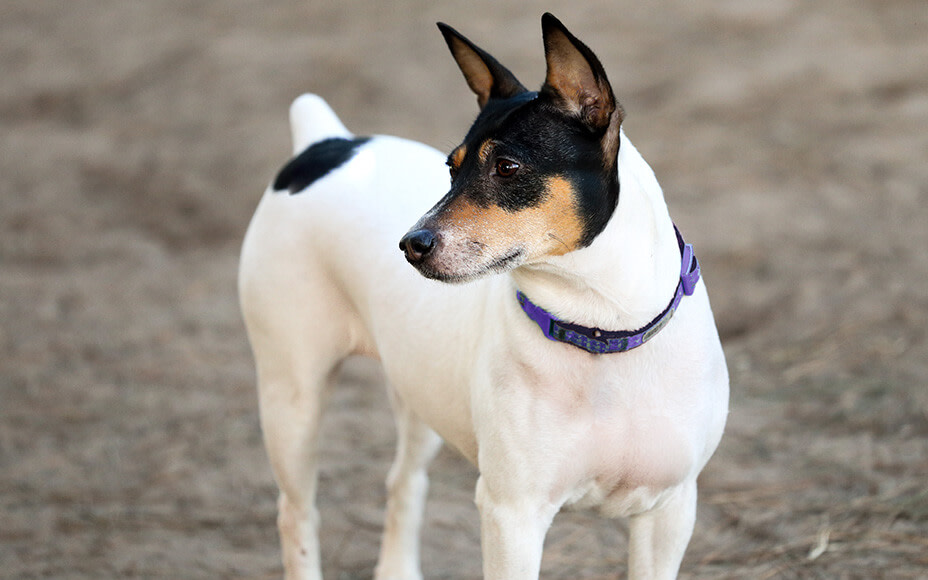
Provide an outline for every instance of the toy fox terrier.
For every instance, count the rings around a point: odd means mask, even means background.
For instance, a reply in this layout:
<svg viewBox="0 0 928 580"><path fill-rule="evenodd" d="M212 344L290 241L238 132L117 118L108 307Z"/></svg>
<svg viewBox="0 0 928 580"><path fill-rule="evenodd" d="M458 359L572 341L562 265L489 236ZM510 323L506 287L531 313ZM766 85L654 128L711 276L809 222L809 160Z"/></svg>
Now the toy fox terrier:
<svg viewBox="0 0 928 580"><path fill-rule="evenodd" d="M422 144L391 137L355 138L318 96L302 95L290 109L295 155L266 191L250 224L242 250L239 284L242 309L256 361L262 429L280 494L278 522L287 579L321 579L316 499L319 460L317 437L326 394L341 362L352 354L377 358L384 367L397 426L398 450L387 480L388 496L383 540L375 575L378 580L420 580L419 535L427 485L427 465L445 440L479 468L475 498L480 514L484 578L496 580L538 579L544 538L555 514L564 507L594 508L607 517L629 517L629 579L674 579L695 525L698 475L720 442L728 409L728 372L705 288L693 251L673 225L655 175L622 131L623 114L597 56L548 13L542 19L547 75L539 92L529 91L495 59L447 25L438 25L481 110L462 143L447 157Z"/></svg>

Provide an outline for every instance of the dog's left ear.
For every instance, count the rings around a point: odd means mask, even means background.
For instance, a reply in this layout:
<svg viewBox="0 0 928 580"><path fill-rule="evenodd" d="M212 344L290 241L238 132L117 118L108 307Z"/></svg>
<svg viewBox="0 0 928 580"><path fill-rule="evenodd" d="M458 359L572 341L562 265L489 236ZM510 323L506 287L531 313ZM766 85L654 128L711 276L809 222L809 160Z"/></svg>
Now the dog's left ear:
<svg viewBox="0 0 928 580"><path fill-rule="evenodd" d="M550 13L545 13L542 18L542 26L547 68L546 80L540 92L550 95L561 108L578 118L592 130L605 130L612 124L620 125L624 114L617 102L603 67L593 52L569 32L559 20Z"/></svg>
<svg viewBox="0 0 928 580"><path fill-rule="evenodd" d="M439 22L438 26L454 58L462 72L468 85L478 98L478 105L482 109L491 98L509 98L528 91L508 69L503 66L493 57L478 47L454 29L446 24Z"/></svg>

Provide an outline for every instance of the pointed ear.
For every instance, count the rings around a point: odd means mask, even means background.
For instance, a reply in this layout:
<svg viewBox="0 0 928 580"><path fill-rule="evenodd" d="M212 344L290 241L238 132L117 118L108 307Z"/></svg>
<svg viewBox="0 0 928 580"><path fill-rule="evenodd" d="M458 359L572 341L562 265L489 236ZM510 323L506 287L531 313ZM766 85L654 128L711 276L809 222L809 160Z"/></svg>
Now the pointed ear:
<svg viewBox="0 0 928 580"><path fill-rule="evenodd" d="M527 91L509 70L504 67L494 58L471 42L451 27L443 23L437 24L454 58L461 70L470 88L477 96L481 110L490 98L508 98Z"/></svg>
<svg viewBox="0 0 928 580"><path fill-rule="evenodd" d="M592 51L569 32L559 20L549 13L545 13L542 18L542 25L547 67L546 79L541 92L552 96L557 104L567 112L580 118L586 125L595 130L606 129L614 120L620 124L624 115L622 109L617 103L601 63ZM612 118L614 114L618 115L617 119Z"/></svg>

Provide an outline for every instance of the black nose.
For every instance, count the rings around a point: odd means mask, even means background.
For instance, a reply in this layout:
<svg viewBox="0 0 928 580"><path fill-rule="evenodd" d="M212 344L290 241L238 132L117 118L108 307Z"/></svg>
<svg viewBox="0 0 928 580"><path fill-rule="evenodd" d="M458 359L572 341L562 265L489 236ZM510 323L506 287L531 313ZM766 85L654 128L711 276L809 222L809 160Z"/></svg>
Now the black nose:
<svg viewBox="0 0 928 580"><path fill-rule="evenodd" d="M399 244L400 249L404 251L407 261L413 264L419 263L429 254L436 244L436 237L429 229L419 229L408 233L402 238Z"/></svg>

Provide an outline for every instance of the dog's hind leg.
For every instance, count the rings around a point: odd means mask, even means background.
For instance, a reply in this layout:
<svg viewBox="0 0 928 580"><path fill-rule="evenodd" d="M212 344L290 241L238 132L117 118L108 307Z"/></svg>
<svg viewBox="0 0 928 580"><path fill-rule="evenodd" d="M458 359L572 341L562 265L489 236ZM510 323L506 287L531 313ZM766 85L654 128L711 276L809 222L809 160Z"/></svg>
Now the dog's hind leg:
<svg viewBox="0 0 928 580"><path fill-rule="evenodd" d="M414 414L391 388L390 397L396 421L397 433L397 448L394 462L388 474L387 483L388 496L382 544L375 576L376 580L421 580L419 551L420 543L420 532L428 485L427 467L442 445L442 439Z"/></svg>
<svg viewBox="0 0 928 580"><path fill-rule="evenodd" d="M278 511L278 524L286 578L292 580L322 580L318 537L319 515L315 504L318 474L317 438L330 370L320 372L311 372L303 376L279 377L261 377L260 388L261 423L266 446L279 488Z"/></svg>
<svg viewBox="0 0 928 580"><path fill-rule="evenodd" d="M331 357L312 356L279 366L263 365L257 349L260 415L265 444L279 489L278 510L278 524L286 579L291 580L322 580L318 535L319 515L316 506L316 497L318 474L318 449L317 442L322 413L332 377L338 365ZM277 353L276 360L289 356L283 353Z"/></svg>
<svg viewBox="0 0 928 580"><path fill-rule="evenodd" d="M286 578L290 580L322 580L318 534L319 518L316 502L319 457L317 444L321 417L333 377L343 359L354 351L357 333L352 333L353 313L340 293L317 273L322 270L306 257L301 260L269 260L265 257L296 255L296 251L281 242L288 239L268 227L272 220L262 220L251 228L243 253L240 286L242 308L256 364L261 425L270 462L280 491L278 521Z"/></svg>

